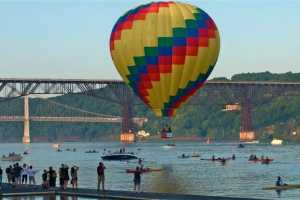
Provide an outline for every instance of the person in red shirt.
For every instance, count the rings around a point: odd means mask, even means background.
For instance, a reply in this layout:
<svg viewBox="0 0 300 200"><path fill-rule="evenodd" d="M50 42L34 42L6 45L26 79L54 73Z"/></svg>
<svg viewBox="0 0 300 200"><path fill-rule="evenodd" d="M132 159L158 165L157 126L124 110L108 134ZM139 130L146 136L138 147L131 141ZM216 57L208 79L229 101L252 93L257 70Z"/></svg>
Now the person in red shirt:
<svg viewBox="0 0 300 200"><path fill-rule="evenodd" d="M97 190L100 190L100 184L102 184L102 190L104 190L105 180L105 174L104 172L106 168L105 167L103 163L101 162L99 162L99 164L97 168L98 179Z"/></svg>

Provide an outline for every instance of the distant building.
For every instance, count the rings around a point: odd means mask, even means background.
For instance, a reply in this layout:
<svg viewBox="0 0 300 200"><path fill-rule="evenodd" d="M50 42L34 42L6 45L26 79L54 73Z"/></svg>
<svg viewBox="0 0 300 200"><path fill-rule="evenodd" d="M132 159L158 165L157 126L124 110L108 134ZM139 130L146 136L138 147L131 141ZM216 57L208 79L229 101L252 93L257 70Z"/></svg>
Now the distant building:
<svg viewBox="0 0 300 200"><path fill-rule="evenodd" d="M135 140L135 134L131 132L127 133L122 133L120 136L120 141L123 142L134 142Z"/></svg>
<svg viewBox="0 0 300 200"><path fill-rule="evenodd" d="M229 104L225 105L225 109L222 110L224 111L240 111L241 109L241 107L239 103L235 103L233 104Z"/></svg>
<svg viewBox="0 0 300 200"><path fill-rule="evenodd" d="M250 141L254 141L255 139L255 132L253 131L241 131L240 134L240 141L246 142Z"/></svg>

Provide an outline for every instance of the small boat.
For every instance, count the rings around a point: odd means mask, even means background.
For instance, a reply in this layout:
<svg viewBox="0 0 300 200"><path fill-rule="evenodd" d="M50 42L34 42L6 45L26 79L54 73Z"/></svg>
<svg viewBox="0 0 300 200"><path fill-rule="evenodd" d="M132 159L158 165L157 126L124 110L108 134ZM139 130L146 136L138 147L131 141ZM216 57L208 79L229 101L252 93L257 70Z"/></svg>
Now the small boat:
<svg viewBox="0 0 300 200"><path fill-rule="evenodd" d="M221 158L219 157L214 159L210 158L203 158L199 160L203 160L206 161L221 162L225 162L223 161L227 162L226 161L232 160L232 158Z"/></svg>
<svg viewBox="0 0 300 200"><path fill-rule="evenodd" d="M98 151L94 150L87 150L89 151L85 151L85 153L100 153Z"/></svg>
<svg viewBox="0 0 300 200"><path fill-rule="evenodd" d="M193 153L191 156L193 158L199 158L200 156L200 154Z"/></svg>
<svg viewBox="0 0 300 200"><path fill-rule="evenodd" d="M246 146L244 144L240 143L238 146L238 148L244 148Z"/></svg>
<svg viewBox="0 0 300 200"><path fill-rule="evenodd" d="M156 172L163 171L163 168L152 168L146 167L148 168L143 168L141 172L143 173ZM135 173L136 171L136 169L126 169L126 173Z"/></svg>
<svg viewBox="0 0 300 200"><path fill-rule="evenodd" d="M60 144L56 143L51 145L53 146L52 147L56 149L58 149L62 146Z"/></svg>
<svg viewBox="0 0 300 200"><path fill-rule="evenodd" d="M257 140L254 140L250 141L241 141L242 144L259 144L259 141Z"/></svg>
<svg viewBox="0 0 300 200"><path fill-rule="evenodd" d="M177 146L174 144L167 144L162 147L166 149L174 148Z"/></svg>
<svg viewBox="0 0 300 200"><path fill-rule="evenodd" d="M261 162L263 164L269 164L273 161L275 160L273 158L269 158L267 159L250 159L247 161L257 162Z"/></svg>
<svg viewBox="0 0 300 200"><path fill-rule="evenodd" d="M101 156L101 157L103 160L112 161L118 161L129 160L138 159L138 157L132 154L126 153L113 153L113 154Z"/></svg>
<svg viewBox="0 0 300 200"><path fill-rule="evenodd" d="M276 146L282 145L283 141L284 140L278 139L274 139L271 141L271 145Z"/></svg>
<svg viewBox="0 0 300 200"><path fill-rule="evenodd" d="M264 190L283 190L296 189L300 189L300 184L285 184L287 185L275 186L274 186L262 188Z"/></svg>
<svg viewBox="0 0 300 200"><path fill-rule="evenodd" d="M264 159L260 161L262 162L260 163L265 164L269 164L275 159Z"/></svg>
<svg viewBox="0 0 300 200"><path fill-rule="evenodd" d="M10 153L8 156L3 155L1 160L4 161L11 161L12 162L21 161L23 157L22 158L21 154Z"/></svg>
<svg viewBox="0 0 300 200"><path fill-rule="evenodd" d="M26 149L23 153L23 155L28 155L29 153L28 149L27 151Z"/></svg>
<svg viewBox="0 0 300 200"><path fill-rule="evenodd" d="M185 154L183 154L177 157L180 159L185 159L190 158L190 156Z"/></svg>

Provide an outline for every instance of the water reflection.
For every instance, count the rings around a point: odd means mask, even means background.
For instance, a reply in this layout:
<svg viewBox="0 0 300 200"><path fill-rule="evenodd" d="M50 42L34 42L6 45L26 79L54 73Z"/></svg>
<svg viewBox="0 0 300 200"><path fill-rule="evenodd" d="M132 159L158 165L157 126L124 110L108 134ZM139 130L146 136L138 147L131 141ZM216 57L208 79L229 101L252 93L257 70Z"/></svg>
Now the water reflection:
<svg viewBox="0 0 300 200"><path fill-rule="evenodd" d="M166 169L158 174L160 175L155 176L152 180L152 184L150 186L149 190L155 191L161 193L186 193L185 186L186 184L184 179L177 175L176 174L171 165L164 165L164 169Z"/></svg>

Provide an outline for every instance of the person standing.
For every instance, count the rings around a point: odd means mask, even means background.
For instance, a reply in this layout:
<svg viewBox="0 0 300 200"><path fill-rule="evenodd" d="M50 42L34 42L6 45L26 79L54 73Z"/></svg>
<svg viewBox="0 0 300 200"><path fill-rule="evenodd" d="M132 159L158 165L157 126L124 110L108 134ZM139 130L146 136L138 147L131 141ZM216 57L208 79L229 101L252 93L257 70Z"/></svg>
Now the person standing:
<svg viewBox="0 0 300 200"><path fill-rule="evenodd" d="M53 171L53 169L50 165L48 173L49 175L49 187L55 187L56 185L56 173L54 169Z"/></svg>
<svg viewBox="0 0 300 200"><path fill-rule="evenodd" d="M74 165L71 169L71 181L72 187L73 189L77 189L78 187L78 173L79 167L78 167Z"/></svg>
<svg viewBox="0 0 300 200"><path fill-rule="evenodd" d="M141 179L141 175L142 171L141 171L140 167L136 167L136 169L134 173L134 181L133 179L134 183L134 190L139 192L140 190Z"/></svg>
<svg viewBox="0 0 300 200"><path fill-rule="evenodd" d="M22 167L18 164L20 163L16 163L14 171L16 184L21 184L21 177Z"/></svg>
<svg viewBox="0 0 300 200"><path fill-rule="evenodd" d="M28 172L29 184L34 184L35 185L36 184L35 179L35 175L37 172L37 170L34 170L32 166L30 166L28 170Z"/></svg>
<svg viewBox="0 0 300 200"><path fill-rule="evenodd" d="M15 187L16 185L16 164L13 164L12 168L11 169L11 178L12 186Z"/></svg>
<svg viewBox="0 0 300 200"><path fill-rule="evenodd" d="M22 170L21 170L22 184L27 184L28 174L28 169L26 164L23 164Z"/></svg>
<svg viewBox="0 0 300 200"><path fill-rule="evenodd" d="M42 176L42 182L43 180L42 184L42 188L47 189L49 185L48 182L48 174L47 170L44 170Z"/></svg>
<svg viewBox="0 0 300 200"><path fill-rule="evenodd" d="M97 190L100 190L100 186L102 183L102 190L106 189L105 188L105 170L106 168L102 162L99 162L99 164L97 168L98 182L97 186Z"/></svg>
<svg viewBox="0 0 300 200"><path fill-rule="evenodd" d="M10 164L10 166L6 168L5 173L6 171L7 180L8 184L11 184L12 182L12 167Z"/></svg>
<svg viewBox="0 0 300 200"><path fill-rule="evenodd" d="M68 185L69 177L69 170L68 172L69 169L67 165L64 165L63 171L64 183L63 181L64 185L63 183L63 188L65 191Z"/></svg>
<svg viewBox="0 0 300 200"><path fill-rule="evenodd" d="M2 183L2 179L3 171L0 165L0 188L1 190Z"/></svg>
<svg viewBox="0 0 300 200"><path fill-rule="evenodd" d="M64 164L61 164L61 167L59 169L59 183L61 190L63 188L64 182L64 175L63 171L64 167Z"/></svg>

